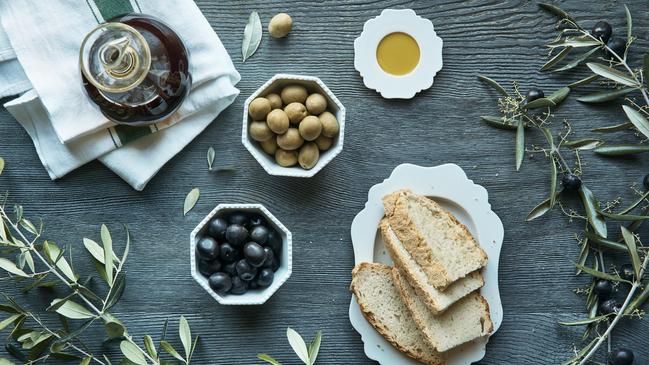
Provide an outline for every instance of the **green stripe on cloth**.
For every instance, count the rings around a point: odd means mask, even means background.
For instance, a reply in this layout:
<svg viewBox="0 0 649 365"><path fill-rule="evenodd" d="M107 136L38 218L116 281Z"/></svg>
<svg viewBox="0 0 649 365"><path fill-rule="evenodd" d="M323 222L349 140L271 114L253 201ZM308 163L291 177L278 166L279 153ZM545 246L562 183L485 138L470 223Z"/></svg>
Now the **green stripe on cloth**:
<svg viewBox="0 0 649 365"><path fill-rule="evenodd" d="M130 0L94 0L95 4L99 10L102 16L105 20L109 20L117 16L125 14L135 12L131 4Z"/></svg>
<svg viewBox="0 0 649 365"><path fill-rule="evenodd" d="M119 138L122 145L125 145L140 138L153 133L149 127L138 127L123 125L118 125L114 127L116 133Z"/></svg>

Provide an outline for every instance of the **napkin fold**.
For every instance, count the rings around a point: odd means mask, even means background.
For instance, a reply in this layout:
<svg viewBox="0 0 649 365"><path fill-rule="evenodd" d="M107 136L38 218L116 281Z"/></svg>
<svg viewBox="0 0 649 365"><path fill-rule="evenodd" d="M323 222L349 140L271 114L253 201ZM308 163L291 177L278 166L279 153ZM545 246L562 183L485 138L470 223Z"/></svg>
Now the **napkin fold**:
<svg viewBox="0 0 649 365"><path fill-rule="evenodd" d="M0 96L25 92L20 97L5 104L8 110L26 130L32 139L41 160L51 178L55 179L92 160L98 159L136 189L141 190L162 166L200 133L219 113L233 102L239 92L235 86L240 77L218 37L192 0L55 0L44 2L35 2L28 0L0 2ZM78 57L81 40L87 32L105 20L127 12L140 12L160 18L179 34L190 54L190 71L193 79L192 90L177 112L165 120L148 127L139 128L117 125L109 121L87 97L81 85Z"/></svg>

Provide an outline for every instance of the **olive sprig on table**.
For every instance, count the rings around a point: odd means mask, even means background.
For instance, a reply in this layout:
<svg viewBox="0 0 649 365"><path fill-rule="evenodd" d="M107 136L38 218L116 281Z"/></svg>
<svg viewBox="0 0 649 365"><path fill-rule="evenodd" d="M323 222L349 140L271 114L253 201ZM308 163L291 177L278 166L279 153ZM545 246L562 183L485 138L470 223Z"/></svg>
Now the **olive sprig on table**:
<svg viewBox="0 0 649 365"><path fill-rule="evenodd" d="M109 312L121 299L126 286L124 269L130 246L130 236L127 229L125 246L122 255L118 255L114 249L112 236L105 225L101 226L101 244L87 238L82 239L96 269L98 278L92 275L84 276L76 271L71 248L59 246L53 242L43 239L43 223L35 224L25 217L22 206L14 205L12 218L7 210L6 195L0 205L0 269L9 275L0 280L15 280L17 284L25 285L20 292L27 293L36 288L62 287L67 294L54 296L49 307L38 311L31 310L26 303L21 305L15 298L3 293L6 302L0 305L0 311L8 316L0 321L0 331L8 330L10 339L5 346L6 352L17 360L27 364L44 363L51 359L76 360L83 365L91 364L110 365L111 361L104 355L92 354L81 337L94 323L103 325L110 342L118 342L123 355L131 364L146 365L160 365L168 361L161 358L162 351L184 364L189 364L199 338L193 338L187 320L181 316L179 323L179 335L184 351L182 356L166 339L166 321L157 347L149 334L138 340L129 333L124 323ZM52 319L59 317L61 325L54 327ZM5 163L0 159L0 174ZM103 288L98 288L99 282L104 283Z"/></svg>
<svg viewBox="0 0 649 365"><path fill-rule="evenodd" d="M541 67L540 71L557 72L572 70L585 63L594 74L569 86L573 88L604 78L608 87L602 90L579 97L577 101L590 104L612 102L624 96L627 104L622 107L628 121L624 123L597 129L598 132L613 132L630 129L634 129L639 132L643 142L649 138L649 54L644 53L642 67L634 68L629 64L627 57L632 44L637 39L633 35L633 22L630 10L625 6L627 24L624 36L617 34L607 21L596 22L590 31L581 26L574 18L556 6L548 4L539 4L542 8L556 15L560 18L557 28L559 32L556 39L546 45L550 50L550 59ZM597 154L612 156L632 155L649 152L649 146L642 144L621 144L619 145L601 145L594 149ZM567 63L562 64L565 58L576 50L583 50L580 54ZM640 103L627 96L633 93L639 93L642 98ZM600 56L597 62L587 62L596 55Z"/></svg>
<svg viewBox="0 0 649 365"><path fill-rule="evenodd" d="M289 343L296 354L305 365L314 365L317 359L322 339L322 331L317 331L314 337L307 347L307 345L304 340L298 332L289 327L287 330L287 336ZM272 365L282 365L282 363L269 355L264 353L259 353L257 358Z"/></svg>
<svg viewBox="0 0 649 365"><path fill-rule="evenodd" d="M575 264L578 275L587 274L593 278L588 288L576 290L577 294L586 294L587 319L560 323L567 326L586 326L583 341L588 340L585 346L574 349L574 356L563 363L583 365L591 361L601 345L610 340L613 329L624 318L643 318L641 307L649 297L649 284L643 281L649 258L649 254L635 233L645 220L649 218L649 174L643 181L645 192L633 187L638 198L625 207L619 209L620 199L602 203L584 183L581 152L592 149L600 155L617 156L645 152L645 145L605 146L599 138L573 139L570 122L564 120L562 130L555 136L552 131L553 111L573 89L602 77L615 86L614 89L578 98L585 103L610 101L634 91L640 91L646 101L646 87L641 81L649 71L632 71L626 62L629 46L633 40L631 33L631 16L627 8L628 36L629 41L621 45L611 37L612 30L608 23L598 22L589 33L567 13L553 5L541 4L543 8L561 17L560 24L570 25L560 31L559 37L547 46L559 50L540 70L547 71L555 67L575 48L592 47L588 51L555 71L565 71L579 66L599 50L603 50L609 65L594 63L586 64L595 74L558 90L547 97L541 89L533 88L524 93L520 91L520 86L514 81L512 94L493 79L483 76L478 78L499 93L498 106L501 116L481 116L484 122L499 129L516 131L515 143L516 169L520 168L525 154L544 154L550 162L550 196L533 209L527 217L528 221L538 218L556 206L572 221L583 222L583 232L575 236L581 250ZM649 124L646 120L647 108L627 98L628 104L623 109L631 121L621 126L602 128L595 131L606 132L634 128L649 138ZM633 363L633 352L625 347L611 350L609 345L607 364L628 365ZM627 253L630 262L607 271L605 253ZM533 130L538 130L545 140L546 146L525 147L525 137ZM619 238L610 239L607 223L619 222ZM578 198L581 202L583 213L568 207L569 202ZM618 301L614 296L615 291L624 293L624 300ZM567 154L570 150L575 166L568 164ZM628 76L616 68L628 69ZM606 330L600 331L602 324Z"/></svg>

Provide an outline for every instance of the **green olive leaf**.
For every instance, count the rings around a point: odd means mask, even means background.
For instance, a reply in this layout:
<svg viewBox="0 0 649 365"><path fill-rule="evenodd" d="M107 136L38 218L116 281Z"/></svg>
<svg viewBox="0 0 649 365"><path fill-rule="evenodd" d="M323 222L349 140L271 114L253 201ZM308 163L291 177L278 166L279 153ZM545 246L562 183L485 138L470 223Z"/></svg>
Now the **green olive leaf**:
<svg viewBox="0 0 649 365"><path fill-rule="evenodd" d="M598 208L597 202L591 190L587 188L585 184L582 184L579 190L579 194L580 196L586 212L586 215L591 226L600 237L607 238L607 231L606 222L604 218L598 211L597 206Z"/></svg>
<svg viewBox="0 0 649 365"><path fill-rule="evenodd" d="M106 322L104 326L107 334L108 339L113 339L122 337L124 335L125 329L122 323L113 321L108 321L110 322Z"/></svg>
<svg viewBox="0 0 649 365"><path fill-rule="evenodd" d="M289 327L286 334L290 345L294 351L300 359L304 364L309 365L309 357L308 350L305 343L303 339L296 331Z"/></svg>
<svg viewBox="0 0 649 365"><path fill-rule="evenodd" d="M526 109L533 109L545 107L554 107L557 105L554 101L549 98L540 98L525 104L523 107Z"/></svg>
<svg viewBox="0 0 649 365"><path fill-rule="evenodd" d="M588 243L593 246L599 249L607 249L622 252L627 250L625 245L619 243L614 241L612 241L598 235L594 232L589 230L585 232L586 239L588 237Z"/></svg>
<svg viewBox="0 0 649 365"><path fill-rule="evenodd" d="M207 156L208 170L211 171L213 167L213 165L215 158L215 151L213 147L209 147L207 154Z"/></svg>
<svg viewBox="0 0 649 365"><path fill-rule="evenodd" d="M554 92L549 96L548 97L555 105L555 106L560 104L567 97L571 90L569 87L564 87L559 89Z"/></svg>
<svg viewBox="0 0 649 365"><path fill-rule="evenodd" d="M574 82L568 85L569 88L573 89L580 86L589 84L598 79L599 79L599 75L592 75Z"/></svg>
<svg viewBox="0 0 649 365"><path fill-rule="evenodd" d="M156 352L156 347L151 336L145 334L144 338L144 342L145 348L148 354L154 359L158 357L157 350Z"/></svg>
<svg viewBox="0 0 649 365"><path fill-rule="evenodd" d="M570 70L575 68L581 65L585 62L596 52L602 48L599 46L593 48L574 59L562 67L554 70L551 72L560 72ZM587 82L593 81L592 79ZM587 79L581 80L583 81Z"/></svg>
<svg viewBox="0 0 649 365"><path fill-rule="evenodd" d="M639 215L620 214L604 212L600 212L600 215L601 214L607 218L609 218L616 221L633 221L644 220L649 219L649 216Z"/></svg>
<svg viewBox="0 0 649 365"><path fill-rule="evenodd" d="M546 3L538 3L539 7L546 11L547 11L553 14L562 19L566 19L571 21L574 23L576 23L575 19L566 12L558 7L554 5Z"/></svg>
<svg viewBox="0 0 649 365"><path fill-rule="evenodd" d="M123 355L130 361L135 364L140 365L147 365L147 361L146 358L139 348L139 347L128 341L126 339L120 343L120 349Z"/></svg>
<svg viewBox="0 0 649 365"><path fill-rule="evenodd" d="M64 252L53 242L45 241L43 244L44 251L48 257L57 268L72 282L76 282L77 278L68 262L63 256Z"/></svg>
<svg viewBox="0 0 649 365"><path fill-rule="evenodd" d="M59 307L56 312L67 318L74 319L88 319L93 318L96 316L87 309L81 305L73 301L69 300L65 300L64 304ZM57 302L65 299L55 299L51 305L54 306L58 304Z"/></svg>
<svg viewBox="0 0 649 365"><path fill-rule="evenodd" d="M635 235L629 231L626 227L621 227L621 232L623 237L629 253L636 278L640 278L640 274L642 269L642 265L638 254Z"/></svg>
<svg viewBox="0 0 649 365"><path fill-rule="evenodd" d="M252 11L250 15L247 23L244 30L244 35L242 45L242 61L244 62L256 52L260 44L262 37L263 32L261 22L259 15L256 11Z"/></svg>
<svg viewBox="0 0 649 365"><path fill-rule="evenodd" d="M259 353L261 354L257 354L257 358L268 363L272 365L282 365L281 363L267 354L263 353Z"/></svg>
<svg viewBox="0 0 649 365"><path fill-rule="evenodd" d="M612 281L621 282L627 282L629 281L623 279L619 276L606 273L584 266L577 264L574 265L580 270L596 278Z"/></svg>
<svg viewBox="0 0 649 365"><path fill-rule="evenodd" d="M622 107L625 113L630 121L644 136L649 138L649 122L640 112L628 105L623 105Z"/></svg>
<svg viewBox="0 0 649 365"><path fill-rule="evenodd" d="M200 196L200 190L197 188L193 188L188 194L186 197L184 202L183 215L186 216L188 212L192 210L197 202Z"/></svg>
<svg viewBox="0 0 649 365"><path fill-rule="evenodd" d="M604 145L594 149L594 152L600 155L607 156L624 156L635 155L643 153L649 152L649 145Z"/></svg>
<svg viewBox="0 0 649 365"><path fill-rule="evenodd" d="M322 337L322 331L318 330L320 331L317 331L315 336L311 343L309 344L308 349L309 361L309 365L314 365L316 361L319 351L321 345Z"/></svg>
<svg viewBox="0 0 649 365"><path fill-rule="evenodd" d="M637 198L636 200L632 202L629 206L618 213L620 215L625 215L633 210L639 206L643 201L649 197L649 190L648 190Z"/></svg>
<svg viewBox="0 0 649 365"><path fill-rule="evenodd" d="M185 360L173 347L169 342L163 340L163 341L160 342L161 347L164 351L178 360L182 361L180 362L185 362Z"/></svg>
<svg viewBox="0 0 649 365"><path fill-rule="evenodd" d="M546 71L550 69L555 65L557 64L562 60L570 53L573 48L572 46L567 46L555 55L540 68L540 71Z"/></svg>
<svg viewBox="0 0 649 365"><path fill-rule="evenodd" d="M22 270L13 262L9 260L4 258L0 258L0 268L12 274L23 277L29 277L29 275L27 274Z"/></svg>
<svg viewBox="0 0 649 365"><path fill-rule="evenodd" d="M643 59L643 77L645 82L645 86L648 90L649 88L649 54L644 54Z"/></svg>
<svg viewBox="0 0 649 365"><path fill-rule="evenodd" d="M626 74L620 71L608 66L598 63L587 63L587 67L593 72L598 75L604 77L617 83L636 88L640 87L635 81Z"/></svg>
<svg viewBox="0 0 649 365"><path fill-rule="evenodd" d="M525 149L525 139L524 124L522 120L519 120L517 127L516 133L515 156L516 170L519 171L523 161Z"/></svg>
<svg viewBox="0 0 649 365"><path fill-rule="evenodd" d="M516 130L518 125L505 121L505 117L484 116L479 117L488 125L499 129L510 130Z"/></svg>
<svg viewBox="0 0 649 365"><path fill-rule="evenodd" d="M591 129L591 131L601 133L612 133L627 130L632 128L635 126L630 122L625 122L623 123L622 123L610 126Z"/></svg>
<svg viewBox="0 0 649 365"><path fill-rule="evenodd" d="M588 36L578 36L574 37L568 37L551 42L545 46L550 48L565 47L571 47L575 48L582 47L588 47L602 45L599 41L595 40Z"/></svg>
<svg viewBox="0 0 649 365"><path fill-rule="evenodd" d="M480 75L477 75L478 79L487 85L491 87L497 91L504 96L508 96L507 92L499 83L492 79L488 77Z"/></svg>
<svg viewBox="0 0 649 365"><path fill-rule="evenodd" d="M192 342L191 331L190 327L185 317L181 315L179 326L179 333L180 339L185 351L186 358L189 358L191 351L191 346Z"/></svg>
<svg viewBox="0 0 649 365"><path fill-rule="evenodd" d="M0 158L0 175L1 175L4 169L5 164L5 160L1 157Z"/></svg>
<svg viewBox="0 0 649 365"><path fill-rule="evenodd" d="M593 93L577 98L578 101L585 103L601 103L611 101L616 99L627 94L636 90L636 88L622 88L620 89L606 90Z"/></svg>
<svg viewBox="0 0 649 365"><path fill-rule="evenodd" d="M104 262L107 281L109 286L113 287L113 271L114 267L113 258L114 256L112 244L112 238L110 233L106 225L102 224L101 227L101 238L104 250Z"/></svg>
<svg viewBox="0 0 649 365"><path fill-rule="evenodd" d="M552 209L552 207L550 203L552 199L548 198L542 202L532 209L526 218L526 221L531 221L535 219L540 217ZM561 193L561 191L560 191L555 194L554 200L555 199L556 200Z"/></svg>
<svg viewBox="0 0 649 365"><path fill-rule="evenodd" d="M553 208L556 202L557 182L557 175L558 175L556 162L553 156L550 157L551 162L551 166L550 187L550 207Z"/></svg>
<svg viewBox="0 0 649 365"><path fill-rule="evenodd" d="M644 288L640 294L635 297L630 303L625 311L625 314L628 315L632 314L635 310L641 307L649 298L649 285L645 285Z"/></svg>
<svg viewBox="0 0 649 365"><path fill-rule="evenodd" d="M632 16L630 11L626 5L624 5L625 9L627 30L627 39L631 39L633 34L633 25Z"/></svg>
<svg viewBox="0 0 649 365"><path fill-rule="evenodd" d="M588 150L593 149L601 145L603 142L602 140L589 138L584 138L586 139L581 139L563 142L563 145L572 149L579 150Z"/></svg>
<svg viewBox="0 0 649 365"><path fill-rule="evenodd" d="M559 322L559 324L567 326L580 326L587 325L593 323L600 322L604 320L609 316L607 315L603 315L599 316L582 320L567 322Z"/></svg>

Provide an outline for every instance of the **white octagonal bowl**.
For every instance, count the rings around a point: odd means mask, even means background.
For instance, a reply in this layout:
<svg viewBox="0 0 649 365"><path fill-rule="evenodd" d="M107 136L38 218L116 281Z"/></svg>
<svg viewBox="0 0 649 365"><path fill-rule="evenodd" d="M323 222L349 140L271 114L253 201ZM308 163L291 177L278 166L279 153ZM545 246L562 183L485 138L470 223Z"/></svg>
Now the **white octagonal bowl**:
<svg viewBox="0 0 649 365"><path fill-rule="evenodd" d="M288 229L261 204L219 204L201 221L191 233L190 240L191 275L198 284L202 287L219 303L225 305L257 305L265 303L284 283L291 276L292 270L292 234ZM227 294L223 296L218 294L211 289L208 283L208 279L199 272L197 267L196 250L196 244L201 237L206 234L210 220L231 212L243 212L258 213L265 217L267 221L280 235L282 239L282 254L280 260L280 265L274 276L274 280L270 287L260 290L258 289L249 291L241 295Z"/></svg>
<svg viewBox="0 0 649 365"><path fill-rule="evenodd" d="M341 152L343 148L345 125L345 108L330 90L318 77L286 74L276 74L245 100L243 115L242 142L249 151L266 171L270 175L297 177L312 177L328 164L331 160ZM270 93L279 93L282 88L292 84L296 84L304 86L310 93L317 92L323 95L327 99L329 111L336 116L340 127L340 131L329 150L320 153L320 157L316 165L311 170L305 170L298 165L291 167L282 167L275 162L274 158L263 151L258 142L251 139L248 132L248 127L251 121L248 111L249 104L257 97L262 97Z"/></svg>

